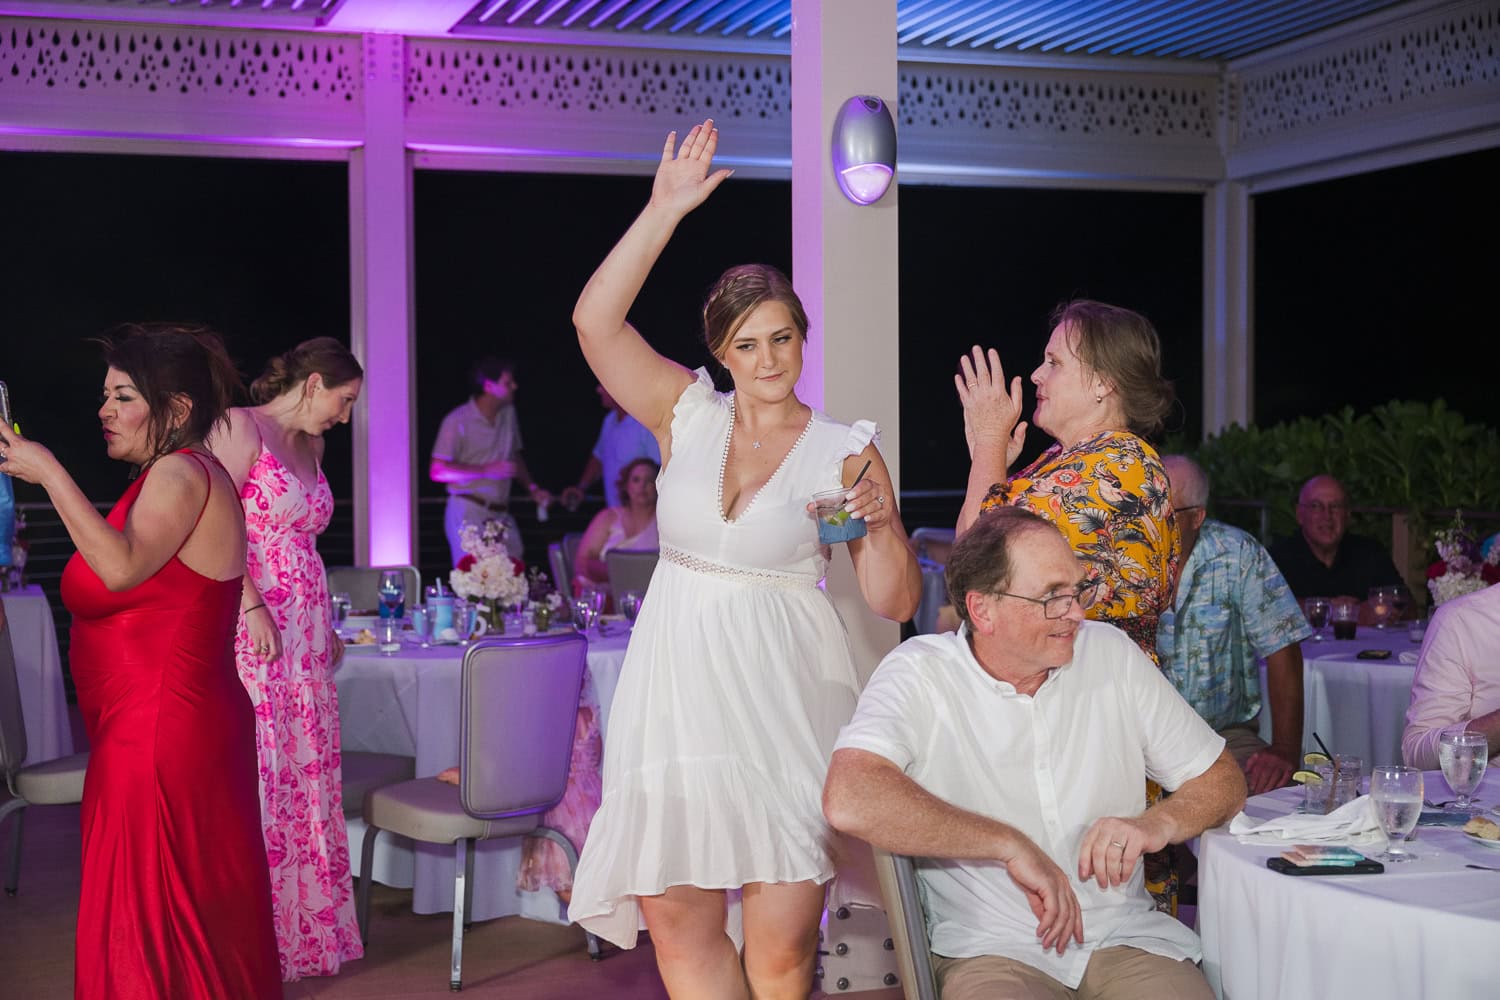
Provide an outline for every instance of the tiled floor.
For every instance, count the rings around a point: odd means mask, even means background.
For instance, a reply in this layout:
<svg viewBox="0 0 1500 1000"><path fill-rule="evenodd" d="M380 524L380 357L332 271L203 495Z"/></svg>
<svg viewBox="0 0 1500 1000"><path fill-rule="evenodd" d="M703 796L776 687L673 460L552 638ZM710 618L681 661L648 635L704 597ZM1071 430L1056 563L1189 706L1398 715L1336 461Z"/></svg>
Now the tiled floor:
<svg viewBox="0 0 1500 1000"><path fill-rule="evenodd" d="M16 897L0 897L0 996L22 1000L64 1000L71 997L80 841L77 805L26 809L20 891ZM657 975L649 939L629 953L610 950L603 962L589 962L581 930L510 917L474 925L464 941L464 995L532 1000L604 1000L664 1000L666 994ZM409 893L376 885L372 899L371 938L366 958L349 964L336 976L286 984L284 998L393 998L449 996L447 981L451 919L447 914L419 915L411 913ZM899 990L843 994L867 1000L899 1000ZM11 825L8 819L0 842L8 851Z"/></svg>

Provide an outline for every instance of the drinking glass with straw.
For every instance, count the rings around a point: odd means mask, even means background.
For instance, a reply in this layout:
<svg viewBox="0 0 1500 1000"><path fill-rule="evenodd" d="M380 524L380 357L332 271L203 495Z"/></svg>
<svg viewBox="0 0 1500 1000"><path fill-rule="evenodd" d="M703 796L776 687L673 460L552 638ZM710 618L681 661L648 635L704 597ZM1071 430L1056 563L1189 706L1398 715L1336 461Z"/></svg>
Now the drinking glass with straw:
<svg viewBox="0 0 1500 1000"><path fill-rule="evenodd" d="M812 500L817 520L819 543L829 545L864 537L867 533L867 526L863 518L853 518L845 507L848 495L868 471L872 461L867 461L851 486L813 494Z"/></svg>

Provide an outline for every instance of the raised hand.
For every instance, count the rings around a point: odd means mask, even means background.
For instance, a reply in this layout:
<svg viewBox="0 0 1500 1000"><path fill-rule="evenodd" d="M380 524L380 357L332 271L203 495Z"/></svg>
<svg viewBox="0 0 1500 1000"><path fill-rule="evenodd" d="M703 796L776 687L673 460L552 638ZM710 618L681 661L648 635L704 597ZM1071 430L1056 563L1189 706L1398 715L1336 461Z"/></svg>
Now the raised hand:
<svg viewBox="0 0 1500 1000"><path fill-rule="evenodd" d="M59 468L57 461L50 451L39 443L24 438L12 427L0 427L0 472L33 484L42 484L45 477Z"/></svg>
<svg viewBox="0 0 1500 1000"><path fill-rule="evenodd" d="M718 132L710 118L700 125L694 126L674 153L677 133L673 131L667 136L653 186L651 202L682 217L701 204L733 172L727 168L710 172L718 138Z"/></svg>
<svg viewBox="0 0 1500 1000"><path fill-rule="evenodd" d="M987 353L976 345L969 354L960 359L960 373L955 376L955 385L964 409L965 436L972 460L977 448L997 448L1004 444L1007 469L1016 460L1024 445L1027 423L1019 420L1022 404L1021 380L1019 376L1012 378L1007 389L1005 375L997 351L991 347Z"/></svg>

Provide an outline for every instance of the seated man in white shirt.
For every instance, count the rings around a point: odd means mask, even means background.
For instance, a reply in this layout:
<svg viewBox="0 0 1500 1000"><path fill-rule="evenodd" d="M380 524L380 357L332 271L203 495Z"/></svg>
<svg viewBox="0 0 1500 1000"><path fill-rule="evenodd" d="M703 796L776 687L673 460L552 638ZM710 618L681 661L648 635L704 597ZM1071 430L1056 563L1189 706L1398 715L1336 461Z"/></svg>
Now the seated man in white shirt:
<svg viewBox="0 0 1500 1000"><path fill-rule="evenodd" d="M1407 765L1428 770L1439 768L1438 749L1442 730L1459 726L1487 734L1491 755L1500 754L1500 585L1496 585L1447 601L1438 608L1426 633L1415 672L1402 743L1403 756Z"/></svg>
<svg viewBox="0 0 1500 1000"><path fill-rule="evenodd" d="M1132 641L1113 626L1083 620L1092 596L1072 549L1054 525L1019 507L989 511L954 548L946 577L963 623L958 633L916 636L887 655L862 695L854 717L838 739L824 792L824 812L833 827L892 852L918 857L939 984L945 1000L1011 997L1206 998L1213 996L1199 968L1200 944L1192 929L1153 908L1139 862L1142 854L1188 840L1235 815L1245 799L1245 780L1225 745ZM1146 810L1141 790L1148 776L1174 793Z"/></svg>

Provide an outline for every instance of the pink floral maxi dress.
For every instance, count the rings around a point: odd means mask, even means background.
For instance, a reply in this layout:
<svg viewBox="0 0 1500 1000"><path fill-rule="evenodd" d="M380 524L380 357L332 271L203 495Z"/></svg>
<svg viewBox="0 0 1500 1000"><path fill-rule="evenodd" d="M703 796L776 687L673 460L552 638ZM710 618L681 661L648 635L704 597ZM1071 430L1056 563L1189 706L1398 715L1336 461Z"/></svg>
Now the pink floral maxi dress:
<svg viewBox="0 0 1500 1000"><path fill-rule="evenodd" d="M331 662L331 612L324 567L314 540L329 524L333 508L332 494L320 468L316 488L310 489L263 447L240 490L248 537L247 570L275 618L283 646L282 657L272 664L254 652L243 619L236 634L236 667L255 709L263 830L271 876L274 920L283 981L337 973L342 962L363 957L353 902L347 835L342 802L338 703Z"/></svg>

